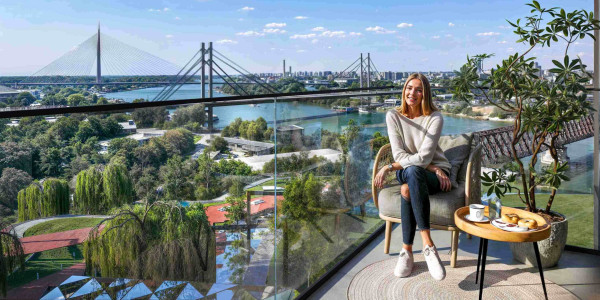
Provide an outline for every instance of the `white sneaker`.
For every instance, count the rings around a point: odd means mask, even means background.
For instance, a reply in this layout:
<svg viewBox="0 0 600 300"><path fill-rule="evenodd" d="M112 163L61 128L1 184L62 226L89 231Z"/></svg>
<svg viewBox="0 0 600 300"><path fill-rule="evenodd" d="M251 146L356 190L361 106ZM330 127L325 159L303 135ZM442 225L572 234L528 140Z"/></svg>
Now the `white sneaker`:
<svg viewBox="0 0 600 300"><path fill-rule="evenodd" d="M414 265L414 261L413 254L407 251L406 249L402 248L402 250L400 251L398 260L396 266L394 270L394 275L397 277L405 277L409 276L412 272L412 270Z"/></svg>
<svg viewBox="0 0 600 300"><path fill-rule="evenodd" d="M431 246L426 246L423 251L428 268L431 275L434 279L439 281L444 279L446 275L445 269L442 263L435 246L429 247Z"/></svg>

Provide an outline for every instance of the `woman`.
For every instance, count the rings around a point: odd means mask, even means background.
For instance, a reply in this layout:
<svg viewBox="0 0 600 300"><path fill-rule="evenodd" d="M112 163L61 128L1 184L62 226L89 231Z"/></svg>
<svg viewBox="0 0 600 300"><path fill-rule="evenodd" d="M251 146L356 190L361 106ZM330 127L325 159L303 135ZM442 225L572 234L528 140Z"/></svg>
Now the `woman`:
<svg viewBox="0 0 600 300"><path fill-rule="evenodd" d="M403 240L403 246L394 273L397 277L405 277L411 274L414 262L412 247L417 225L418 225L423 244L423 252L430 273L434 279L441 280L445 278L445 271L431 237L429 224L430 216L429 195L442 191L448 191L452 188L448 176L451 165L445 157L438 143L441 134L443 123L442 115L433 104L430 85L426 77L420 74L413 74L408 77L403 89L402 106L387 113L386 120L394 162L382 168L375 177L375 185L382 187L385 178L389 172L396 171L396 176L401 186L401 212Z"/></svg>

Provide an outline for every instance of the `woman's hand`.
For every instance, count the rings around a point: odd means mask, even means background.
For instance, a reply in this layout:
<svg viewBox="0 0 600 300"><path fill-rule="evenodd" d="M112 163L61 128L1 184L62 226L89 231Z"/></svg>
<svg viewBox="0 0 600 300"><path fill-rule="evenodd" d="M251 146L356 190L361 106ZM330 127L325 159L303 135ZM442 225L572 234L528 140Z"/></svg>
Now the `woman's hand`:
<svg viewBox="0 0 600 300"><path fill-rule="evenodd" d="M374 185L378 188L383 188L384 182L389 170L387 166L385 166L379 170L374 179Z"/></svg>
<svg viewBox="0 0 600 300"><path fill-rule="evenodd" d="M447 174L440 169L438 167L435 171L435 173L440 183L440 186L441 190L446 192L451 190L452 186L449 177L446 175Z"/></svg>

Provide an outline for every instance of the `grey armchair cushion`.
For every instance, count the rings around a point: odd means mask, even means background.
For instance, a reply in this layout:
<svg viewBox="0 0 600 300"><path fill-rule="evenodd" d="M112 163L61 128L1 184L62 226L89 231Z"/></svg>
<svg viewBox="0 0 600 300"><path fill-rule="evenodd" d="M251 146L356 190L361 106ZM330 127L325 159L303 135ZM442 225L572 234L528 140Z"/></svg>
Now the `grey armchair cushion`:
<svg viewBox="0 0 600 300"><path fill-rule="evenodd" d="M450 163L451 167L449 176L453 189L457 188L459 185L458 181L464 181L464 178L460 178L459 174L462 166L466 164L471 150L471 145L472 133L466 133L464 134L449 136L444 136L440 137L439 144L440 148L444 151L444 154Z"/></svg>
<svg viewBox="0 0 600 300"><path fill-rule="evenodd" d="M454 219L454 212L459 208L465 206L465 183L463 182L448 192L443 192L428 196L430 199L430 223L445 226L455 226ZM401 219L401 201L400 185L398 184L382 189L379 193L378 198L380 215Z"/></svg>

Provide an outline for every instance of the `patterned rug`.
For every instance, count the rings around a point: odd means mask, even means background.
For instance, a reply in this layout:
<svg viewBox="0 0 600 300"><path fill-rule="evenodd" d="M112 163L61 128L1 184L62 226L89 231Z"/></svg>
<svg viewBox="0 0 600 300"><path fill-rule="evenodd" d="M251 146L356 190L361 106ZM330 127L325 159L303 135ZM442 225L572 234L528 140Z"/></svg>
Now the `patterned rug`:
<svg viewBox="0 0 600 300"><path fill-rule="evenodd" d="M397 299L478 299L479 291L479 284L475 284L477 258L458 256L457 268L449 267L450 255L440 255L446 269L446 278L441 281L436 281L430 276L423 255L415 253L415 266L411 275L405 278L398 278L393 275L393 271L398 258L396 257L374 263L366 267L354 276L348 290L348 299L354 300ZM543 291L539 274L537 268L519 269L512 266L496 262L487 258L483 295L483 299L544 299ZM546 287L549 299L577 299L573 294L553 282L546 280Z"/></svg>

